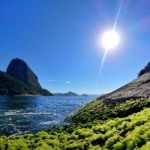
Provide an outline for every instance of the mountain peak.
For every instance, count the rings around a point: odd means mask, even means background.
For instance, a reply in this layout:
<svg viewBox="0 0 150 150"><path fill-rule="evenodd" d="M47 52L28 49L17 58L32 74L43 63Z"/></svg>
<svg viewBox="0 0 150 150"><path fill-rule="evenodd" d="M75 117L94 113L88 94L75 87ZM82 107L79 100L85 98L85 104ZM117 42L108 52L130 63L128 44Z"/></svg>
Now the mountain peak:
<svg viewBox="0 0 150 150"><path fill-rule="evenodd" d="M6 73L7 73L13 77L23 82L24 84L31 85L36 88L39 89L41 89L41 85L39 84L37 76L35 74L29 67L24 60L18 58L14 58L16 59L11 60L10 64L8 66Z"/></svg>

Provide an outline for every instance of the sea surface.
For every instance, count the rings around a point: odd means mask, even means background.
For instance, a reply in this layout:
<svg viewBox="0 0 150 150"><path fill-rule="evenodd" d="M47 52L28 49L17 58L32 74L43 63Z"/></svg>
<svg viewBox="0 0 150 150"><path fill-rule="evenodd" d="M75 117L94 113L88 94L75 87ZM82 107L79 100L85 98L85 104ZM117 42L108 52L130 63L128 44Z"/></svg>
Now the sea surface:
<svg viewBox="0 0 150 150"><path fill-rule="evenodd" d="M64 121L65 117L72 113L77 109L86 104L92 100L93 100L97 97L95 96L51 96L47 97L41 96L18 96L12 97L4 96L0 96L0 136L5 135L9 136L12 135L31 133L35 133L39 131L50 127L56 125L61 125L69 123Z"/></svg>

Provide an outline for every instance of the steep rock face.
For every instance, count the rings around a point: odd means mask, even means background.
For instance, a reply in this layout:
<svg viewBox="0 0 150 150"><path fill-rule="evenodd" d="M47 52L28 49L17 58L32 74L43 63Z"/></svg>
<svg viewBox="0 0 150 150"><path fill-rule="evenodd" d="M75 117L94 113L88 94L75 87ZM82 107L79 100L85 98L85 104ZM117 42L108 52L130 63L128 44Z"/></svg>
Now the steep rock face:
<svg viewBox="0 0 150 150"><path fill-rule="evenodd" d="M25 85L24 83L20 81L15 78L4 72L0 71L0 95L39 95L52 96L52 93L51 93L45 89L39 89L35 88L32 86Z"/></svg>
<svg viewBox="0 0 150 150"><path fill-rule="evenodd" d="M137 79L136 79L129 83L114 91L110 93L104 95L98 98L99 99L101 99L106 102L123 102L130 99L134 99L142 97L150 97L150 65L147 66L143 69L141 70L144 70L144 73L140 74Z"/></svg>
<svg viewBox="0 0 150 150"><path fill-rule="evenodd" d="M41 89L41 85L39 84L38 79L36 75L34 73L24 61L20 59L16 58L17 59L13 59L10 63L7 69L6 73L7 73L13 77L21 81L25 84L28 85L32 85L34 88Z"/></svg>

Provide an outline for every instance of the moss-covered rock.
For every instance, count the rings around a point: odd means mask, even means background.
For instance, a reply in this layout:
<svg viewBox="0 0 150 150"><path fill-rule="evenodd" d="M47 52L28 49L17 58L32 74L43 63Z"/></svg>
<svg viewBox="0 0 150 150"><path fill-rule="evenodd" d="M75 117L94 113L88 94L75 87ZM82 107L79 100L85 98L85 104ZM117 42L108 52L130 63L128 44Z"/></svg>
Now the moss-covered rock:
<svg viewBox="0 0 150 150"><path fill-rule="evenodd" d="M112 118L121 117L125 117L131 114L138 112L144 108L146 107L150 107L150 98L139 98L141 99L131 100L127 101L123 103L107 103L103 101L96 99L98 100L95 100L81 108L72 115L67 117L66 119L74 122L75 123L86 123L91 122L95 120L106 120Z"/></svg>

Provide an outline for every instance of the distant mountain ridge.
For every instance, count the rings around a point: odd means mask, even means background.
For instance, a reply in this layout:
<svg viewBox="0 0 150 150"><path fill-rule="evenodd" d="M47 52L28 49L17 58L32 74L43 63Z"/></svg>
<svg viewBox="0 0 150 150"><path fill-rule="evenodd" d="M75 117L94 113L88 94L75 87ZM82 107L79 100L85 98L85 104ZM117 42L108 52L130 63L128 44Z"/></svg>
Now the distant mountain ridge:
<svg viewBox="0 0 150 150"><path fill-rule="evenodd" d="M79 96L93 96L98 97L104 94L83 94Z"/></svg>
<svg viewBox="0 0 150 150"><path fill-rule="evenodd" d="M89 96L97 96L97 97L101 95L93 94L82 94L80 95L74 92L70 91L66 93L54 93L54 96L86 96L84 97Z"/></svg>
<svg viewBox="0 0 150 150"><path fill-rule="evenodd" d="M73 92L70 91L66 93L54 93L54 96L79 96L79 95Z"/></svg>
<svg viewBox="0 0 150 150"><path fill-rule="evenodd" d="M47 95L51 96L52 94L47 90L42 88L38 81L38 79L36 75L34 73L28 66L24 61L18 58L17 59L13 59L10 63L7 69L7 73L0 71L0 95Z"/></svg>

